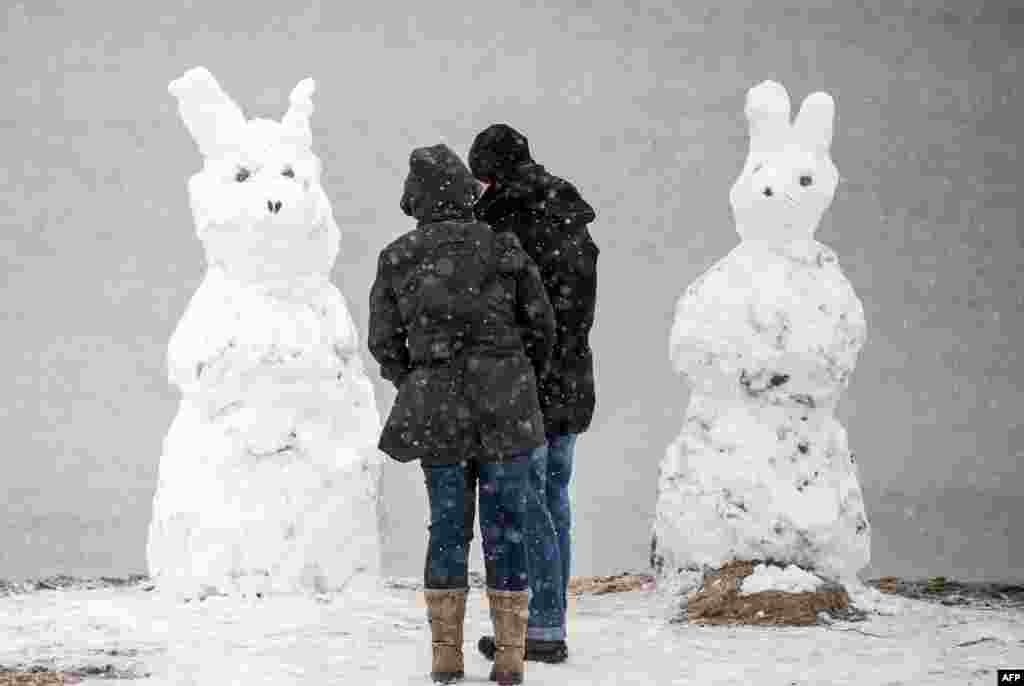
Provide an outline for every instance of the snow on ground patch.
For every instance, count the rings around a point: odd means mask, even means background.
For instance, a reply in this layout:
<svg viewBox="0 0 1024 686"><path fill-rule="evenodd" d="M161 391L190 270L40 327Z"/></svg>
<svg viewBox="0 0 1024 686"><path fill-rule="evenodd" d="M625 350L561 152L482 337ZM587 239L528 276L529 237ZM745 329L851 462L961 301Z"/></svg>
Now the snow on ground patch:
<svg viewBox="0 0 1024 686"><path fill-rule="evenodd" d="M430 685L430 636L422 596L415 588L364 583L341 593L246 600L216 596L201 602L177 603L139 586L49 590L0 596L0 667L46 666L55 669L112 664L117 672L151 676L128 681L85 677L81 686L112 686L119 683L141 686L288 686L304 684ZM752 683L848 686L945 686L995 683L995 669L1024 665L1024 615L1021 611L964 609L902 598L906 610L894 616L871 615L866 621L809 627L718 627L671 623L664 614L673 599L661 591L641 590L570 597L568 615L569 661L560 665L527 663L525 683L537 686L651 684L738 686ZM470 590L465 631L466 683L486 683L491 664L476 652L477 637L491 631L483 589Z"/></svg>
<svg viewBox="0 0 1024 686"><path fill-rule="evenodd" d="M816 591L824 583L822 579L794 565L790 565L784 568L765 564L758 564L752 574L743 579L740 590L741 596L771 590L795 593Z"/></svg>

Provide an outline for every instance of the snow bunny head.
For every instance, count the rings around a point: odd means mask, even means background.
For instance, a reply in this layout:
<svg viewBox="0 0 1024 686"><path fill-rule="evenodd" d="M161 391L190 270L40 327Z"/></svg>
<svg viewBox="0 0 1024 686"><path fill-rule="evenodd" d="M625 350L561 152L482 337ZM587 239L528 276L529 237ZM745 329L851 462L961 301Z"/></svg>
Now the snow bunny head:
<svg viewBox="0 0 1024 686"><path fill-rule="evenodd" d="M806 97L794 123L790 123L791 105L789 95L782 85L773 81L765 81L748 91L745 112L749 124L750 146L745 166L729 193L738 232L743 240L793 241L811 239L825 211L831 203L838 181L838 172L828 153L833 130L834 100L825 92L816 92Z"/></svg>
<svg viewBox="0 0 1024 686"><path fill-rule="evenodd" d="M204 243L210 263L247 278L283 277L329 270L336 256L337 233L328 199L320 184L321 161L311 152L310 116L315 82L308 78L299 82L290 95L290 107L280 122L266 119L246 120L240 108L226 95L210 71L197 66L169 84L168 91L178 99L180 115L204 158L203 168L188 181L189 195L198 235Z"/></svg>

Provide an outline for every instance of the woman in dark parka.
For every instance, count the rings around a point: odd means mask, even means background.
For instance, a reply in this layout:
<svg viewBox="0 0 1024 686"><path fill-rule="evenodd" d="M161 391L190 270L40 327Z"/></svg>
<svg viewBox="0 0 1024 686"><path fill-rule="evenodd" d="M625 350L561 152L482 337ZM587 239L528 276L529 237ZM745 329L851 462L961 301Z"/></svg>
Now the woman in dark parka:
<svg viewBox="0 0 1024 686"><path fill-rule="evenodd" d="M370 298L369 349L381 366L381 375L394 383L399 392L379 440L379 448L398 461L421 460L432 514L424 576L433 647L432 678L444 683L463 677L463 624L468 583L465 489L467 469L472 468L480 483L480 515L490 608L498 646L492 677L502 683L521 683L529 593L523 536L530 452L545 443L544 424L537 393L536 376L547 365L554 337L554 315L538 271L513 234L496 234L472 213L481 188L460 159L444 144L412 151L401 207L418 225L382 250Z"/></svg>

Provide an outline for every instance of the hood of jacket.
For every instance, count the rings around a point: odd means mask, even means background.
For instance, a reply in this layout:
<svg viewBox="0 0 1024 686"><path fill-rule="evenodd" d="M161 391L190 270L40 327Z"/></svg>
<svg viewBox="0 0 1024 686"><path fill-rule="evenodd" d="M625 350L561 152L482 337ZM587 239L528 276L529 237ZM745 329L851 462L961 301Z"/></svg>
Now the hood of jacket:
<svg viewBox="0 0 1024 686"><path fill-rule="evenodd" d="M493 124L476 136L470 150L469 159L470 168L475 178L492 183L477 204L477 217L495 224L498 218L519 211L540 212L571 231L578 230L595 219L596 215L592 207L585 202L572 184L547 172L545 168L533 160L526 137L507 124Z"/></svg>
<svg viewBox="0 0 1024 686"><path fill-rule="evenodd" d="M410 170L405 182L400 207L405 214L416 219L420 225L450 220L470 220L474 218L473 209L482 189L458 155L444 144L438 144L433 146L417 148L411 153L409 163Z"/></svg>
<svg viewBox="0 0 1024 686"><path fill-rule="evenodd" d="M526 137L507 124L493 124L476 136L469 153L469 166L473 174L477 179L490 181L514 176L519 168L526 164L533 163Z"/></svg>

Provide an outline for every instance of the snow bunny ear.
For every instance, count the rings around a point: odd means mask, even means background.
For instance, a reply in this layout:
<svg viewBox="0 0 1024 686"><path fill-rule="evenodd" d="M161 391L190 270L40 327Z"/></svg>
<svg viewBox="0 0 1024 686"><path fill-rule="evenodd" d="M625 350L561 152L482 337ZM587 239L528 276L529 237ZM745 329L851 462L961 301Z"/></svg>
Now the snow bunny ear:
<svg viewBox="0 0 1024 686"><path fill-rule="evenodd" d="M311 97L315 90L315 81L311 78L305 78L297 84L291 93L289 99L290 105L289 109L282 119L281 124L296 140L301 146L309 148L312 144L312 139L309 119L313 109Z"/></svg>
<svg viewBox="0 0 1024 686"><path fill-rule="evenodd" d="M751 151L758 151L778 147L785 139L790 129L790 117L791 105L789 96L784 86L774 81L767 80L750 89L746 98L745 112L749 125Z"/></svg>
<svg viewBox="0 0 1024 686"><path fill-rule="evenodd" d="M810 147L824 153L828 151L833 135L833 126L835 105L832 97L824 92L816 92L807 96L803 102L794 125L794 132L798 139Z"/></svg>
<svg viewBox="0 0 1024 686"><path fill-rule="evenodd" d="M177 98L181 117L204 157L213 157L226 148L230 148L235 144L246 123L241 109L227 96L211 73L204 67L196 67L185 72L183 76L171 82L168 87L169 92Z"/></svg>

